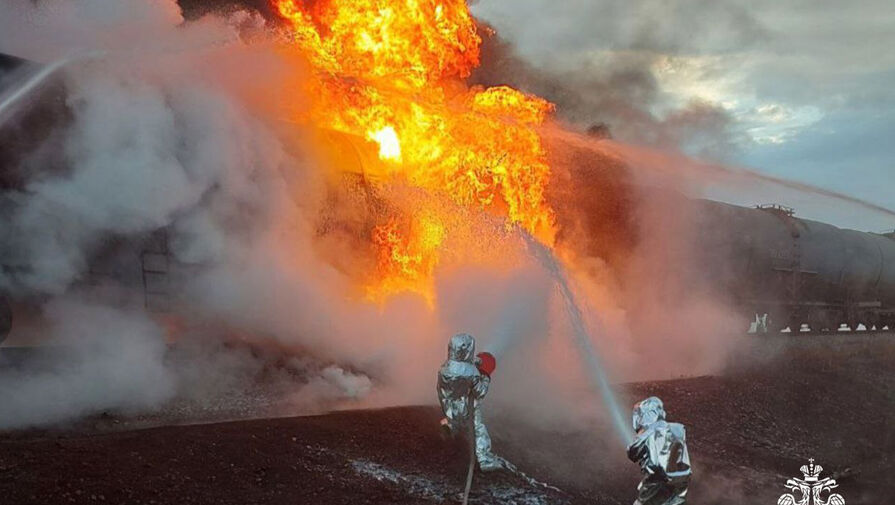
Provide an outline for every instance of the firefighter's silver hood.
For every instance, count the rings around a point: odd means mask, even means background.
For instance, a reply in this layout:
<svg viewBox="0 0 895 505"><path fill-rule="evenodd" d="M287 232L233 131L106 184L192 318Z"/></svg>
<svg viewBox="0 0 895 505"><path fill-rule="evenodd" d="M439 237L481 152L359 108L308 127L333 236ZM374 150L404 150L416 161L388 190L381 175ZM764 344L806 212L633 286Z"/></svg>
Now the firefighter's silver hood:
<svg viewBox="0 0 895 505"><path fill-rule="evenodd" d="M451 337L448 347L448 359L451 360L469 362L473 362L475 350L475 341L473 336L465 333L458 333Z"/></svg>
<svg viewBox="0 0 895 505"><path fill-rule="evenodd" d="M628 450L628 458L640 465L643 477L638 487L636 505L684 505L692 471L686 441L686 430L682 424L666 422L664 408L660 398L650 397L635 405L633 415L633 426L638 433Z"/></svg>
<svg viewBox="0 0 895 505"><path fill-rule="evenodd" d="M635 432L639 432L640 430L657 422L666 419L663 402L657 397L653 396L643 400L634 406L632 420L632 425Z"/></svg>

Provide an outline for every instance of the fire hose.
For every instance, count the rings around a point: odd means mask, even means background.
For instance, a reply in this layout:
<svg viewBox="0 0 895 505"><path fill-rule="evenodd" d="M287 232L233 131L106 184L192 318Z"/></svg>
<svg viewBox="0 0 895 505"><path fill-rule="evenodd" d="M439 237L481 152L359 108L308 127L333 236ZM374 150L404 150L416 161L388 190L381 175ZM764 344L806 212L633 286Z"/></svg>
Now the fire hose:
<svg viewBox="0 0 895 505"><path fill-rule="evenodd" d="M463 496L462 504L467 505L472 483L476 461L476 444L475 435L474 400L473 395L469 394L467 401L467 407L469 434L468 432L469 446L469 461L465 489Z"/></svg>
<svg viewBox="0 0 895 505"><path fill-rule="evenodd" d="M467 505L470 493L476 464L475 397L474 391L470 391L467 397L467 406L466 404L469 448L469 462L465 488L462 500L462 505ZM501 466L506 470L526 481L529 485L562 493L563 491L551 485L538 481L522 472L514 465L505 459L495 456L499 461ZM496 367L496 361L493 355L487 352L477 354L477 367L481 373L490 377Z"/></svg>
<svg viewBox="0 0 895 505"><path fill-rule="evenodd" d="M470 493L476 461L475 405L475 393L470 389L467 399L467 412L469 448L470 456L465 489L462 501L463 505L468 505L468 498ZM480 373L490 377L493 372L496 368L496 360L492 354L488 352L481 352L476 357L476 366Z"/></svg>

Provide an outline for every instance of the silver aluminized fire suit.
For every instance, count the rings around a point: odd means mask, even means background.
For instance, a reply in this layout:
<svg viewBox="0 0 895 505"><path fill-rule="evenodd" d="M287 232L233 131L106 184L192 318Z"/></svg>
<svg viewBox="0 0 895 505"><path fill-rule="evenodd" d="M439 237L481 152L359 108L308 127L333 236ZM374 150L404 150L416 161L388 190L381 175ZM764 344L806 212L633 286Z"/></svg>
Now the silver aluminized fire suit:
<svg viewBox="0 0 895 505"><path fill-rule="evenodd" d="M487 393L490 383L490 377L480 372L475 363L475 340L470 334L457 334L451 338L448 348L448 357L439 370L437 384L437 393L445 417L442 421L442 425L447 427L452 434L468 432L470 416L468 405L471 398L474 411L472 417L474 424L476 457L479 467L483 472L502 468L502 460L491 452L491 438L483 421L480 403Z"/></svg>
<svg viewBox="0 0 895 505"><path fill-rule="evenodd" d="M633 505L680 505L686 503L686 495L691 472L690 461L686 443L684 426L678 423L665 422L665 413L662 401L656 397L650 397L635 405L633 413L633 427L637 434L634 441L628 448L628 458L640 465L643 478L638 486L638 496Z"/></svg>

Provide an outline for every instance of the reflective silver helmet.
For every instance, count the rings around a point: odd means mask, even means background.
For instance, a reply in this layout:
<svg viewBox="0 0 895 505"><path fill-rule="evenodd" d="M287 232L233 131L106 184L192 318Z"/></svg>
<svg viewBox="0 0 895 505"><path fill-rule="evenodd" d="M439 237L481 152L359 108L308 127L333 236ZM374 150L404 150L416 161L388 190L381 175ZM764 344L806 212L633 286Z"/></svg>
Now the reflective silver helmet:
<svg viewBox="0 0 895 505"><path fill-rule="evenodd" d="M663 403L658 397L653 396L643 400L634 406L632 420L632 425L635 432L660 420L665 420L666 416Z"/></svg>
<svg viewBox="0 0 895 505"><path fill-rule="evenodd" d="M465 333L458 333L451 337L448 347L448 358L452 360L469 362L473 362L475 347L475 340L472 335Z"/></svg>

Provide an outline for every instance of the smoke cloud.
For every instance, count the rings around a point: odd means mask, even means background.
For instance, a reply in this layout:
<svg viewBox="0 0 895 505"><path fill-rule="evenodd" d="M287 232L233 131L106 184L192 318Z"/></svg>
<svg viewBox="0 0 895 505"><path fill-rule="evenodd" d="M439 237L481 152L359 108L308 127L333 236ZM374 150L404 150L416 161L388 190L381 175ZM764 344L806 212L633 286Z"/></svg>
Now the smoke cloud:
<svg viewBox="0 0 895 505"><path fill-rule="evenodd" d="M55 351L65 356L44 370L31 368L18 370L5 367L0 373L0 386L4 399L0 412L0 429L45 424L96 412L112 406L125 412L136 412L158 406L174 394L175 383L163 364L165 349L161 329L145 315L137 312L121 312L105 307L64 300L55 300L44 306L54 345L63 346Z"/></svg>
<svg viewBox="0 0 895 505"><path fill-rule="evenodd" d="M458 273L438 287L444 301L443 321L416 297L399 298L380 308L357 297L355 282L335 267L340 256L353 255L345 261L368 261L369 250L323 248L316 240L319 216L325 209L324 171L300 138L283 137L276 101L289 91L275 86L300 78L302 64L268 50L263 39L247 42L265 22L242 12L184 23L174 2L93 2L68 6L16 5L0 39L0 50L44 62L68 60L52 78L65 86L62 120L22 162L23 186L3 191L3 264L0 287L18 301L40 300L40 323L28 329L27 319L16 321L25 342L56 346L60 355L39 371L26 366L5 372L4 385L15 400L4 405L4 428L49 424L103 411L132 412L163 407L176 398L208 403L225 392L263 379L268 389L284 389L281 400L294 414L335 407L342 401L375 405L432 401L428 378L444 356L441 341L453 328L468 327L486 332L503 323L496 314L522 315L517 301L498 300L512 288L524 289L513 272L480 281ZM167 278L174 307L162 321L145 314L139 269L139 243L161 228L174 261ZM220 345L233 339L295 357L269 371L267 356ZM460 293L487 284L492 296L464 297ZM130 241L138 246L123 248L133 256L106 256ZM124 282L125 286L96 277L97 269ZM28 100L45 100L45 85ZM300 108L301 96L287 102Z"/></svg>
<svg viewBox="0 0 895 505"><path fill-rule="evenodd" d="M669 98L661 88L654 71L655 67L664 63L665 55L645 49L606 52L591 58L583 59L572 67L556 67L538 66L518 56L513 46L493 31L484 30L486 35L482 51L483 65L474 72L473 80L483 85L510 85L545 98L556 104L557 115L581 131L589 131L599 137L611 136L622 141L670 149L680 149L704 157L727 159L747 139L738 130L731 115L719 105L697 100L681 104L669 103Z"/></svg>
<svg viewBox="0 0 895 505"><path fill-rule="evenodd" d="M13 400L4 404L4 428L51 423L106 410L131 412L159 407L176 397L199 401L258 379L267 358L214 343L233 338L245 318L259 301L270 302L279 284L262 261L286 262L286 252L271 253L272 212L283 210L300 239L311 235L301 206L315 207L302 188L313 187L313 173L289 153L272 130L277 126L257 99L261 82L284 82L302 66L277 60L270 51L252 49L243 39L264 23L256 16L240 12L224 17L209 17L185 26L175 2L120 2L94 1L75 4L15 4L3 21L0 50L44 62L67 60L53 78L65 86L62 120L16 170L23 172L24 185L2 193L3 208L10 211L0 225L3 265L0 287L18 301L40 300L43 323L30 330L31 341L60 350L43 371L24 366L4 373L3 385ZM181 292L180 307L217 318L165 327L144 312L138 248L123 257L95 258L130 241L138 244L158 229L167 230L170 252L176 261L165 282ZM324 360L280 364L289 376L261 379L290 386L287 396L305 412L331 400L363 398L370 390L370 378ZM321 263L309 250L291 246L288 253L305 254L308 265L288 278L292 284L280 293L290 299L271 306L285 330L276 338L312 347L325 329L295 318L289 326L284 319L297 305L304 316L326 302L313 286L327 284L327 274L315 275ZM250 339L262 342L271 324L257 324ZM29 100L46 100L50 88L44 85ZM242 305L230 306L237 290L246 297ZM169 339L186 338L171 351ZM287 184L283 174L287 164L292 173ZM182 317L174 311L169 317L177 323ZM320 358L336 355L321 349ZM302 265L300 256L287 262ZM28 334L26 319L19 329ZM70 300L86 300L83 307Z"/></svg>
<svg viewBox="0 0 895 505"><path fill-rule="evenodd" d="M0 50L44 62L69 60L56 77L65 85L64 119L17 168L25 174L22 186L2 192L2 263L0 287L18 301L36 303L48 324L33 331L35 341L58 345L67 358L47 370L19 369L3 372L2 391L13 399L2 407L3 428L51 424L103 411L135 412L163 408L177 399L210 403L224 392L264 383L287 407L274 413L298 414L334 408L434 402L433 379L450 334L465 330L481 336L479 349L492 349L501 357L494 387L495 405L547 426L592 420L600 412L576 351L558 293L549 275L527 254L521 241L493 218L466 211L436 272L436 307L416 296L398 296L379 306L365 300L354 274L375 261L362 224L327 229L321 216L362 217L385 205L412 213L414 198L438 198L391 186L349 202L334 195L331 168L315 153L315 133L285 122L285 108L304 106L294 84L302 80L303 61L277 50L262 17L239 11L185 22L174 0L151 2L94 0L75 4L15 4L0 24ZM593 181L590 165L578 166L573 157L557 169L556 201L568 263L591 327L605 329L593 337L616 378L645 378L679 371L642 365L662 356L689 368L716 366L730 345L708 340L727 314L700 292L686 296L685 274L670 275L663 253L687 240L686 223L663 219L668 206L642 206L636 190L629 200L609 198L609 188ZM657 91L643 70L648 60L613 61L567 79L528 68L494 38L482 56L489 65L474 77L481 84L517 84L557 102L564 117L579 124L609 122L614 136L644 135L657 144L703 143L711 151L727 140L701 137L727 124L723 114L697 103L661 116L647 110ZM139 255L142 244L161 229L172 261L165 279L171 307L160 315L146 315ZM596 235L588 212L606 203L595 216L610 216L617 206L622 218L597 223L605 235ZM96 279L98 269L125 282L123 288ZM132 242L130 257L105 257ZM582 206L571 211L560 202L563 195ZM698 343L701 354L686 350Z"/></svg>

